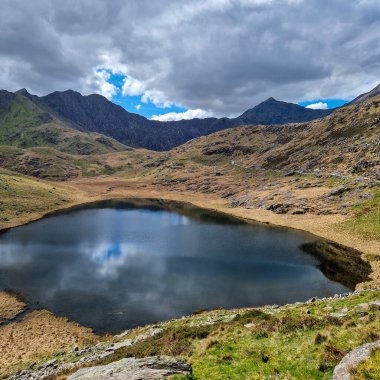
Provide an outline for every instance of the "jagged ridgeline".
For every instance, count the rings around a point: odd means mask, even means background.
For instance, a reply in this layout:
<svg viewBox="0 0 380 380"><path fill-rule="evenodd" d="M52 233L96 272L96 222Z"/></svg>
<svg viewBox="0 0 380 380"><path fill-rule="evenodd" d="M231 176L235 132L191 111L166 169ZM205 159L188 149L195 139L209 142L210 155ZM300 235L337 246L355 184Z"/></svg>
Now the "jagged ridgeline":
<svg viewBox="0 0 380 380"><path fill-rule="evenodd" d="M279 101L271 98L233 119L225 118L209 118L164 122L149 120L142 116L128 112L124 109L99 95L83 96L77 92L70 90L62 92L55 92L43 97L33 96L24 89L14 93L0 91L0 118L1 137L0 144L5 145L15 145L20 147L43 146L54 146L65 152L83 154L100 153L123 149L122 145L116 143L113 139L130 147L143 148L160 151L167 150L182 144L194 138L211 134L215 132L245 124L280 124L310 121L328 115L332 110L317 110L307 109L298 105ZM111 138L107 139L90 133L98 133Z"/></svg>
<svg viewBox="0 0 380 380"><path fill-rule="evenodd" d="M243 167L286 172L298 171L307 172L316 171L367 175L379 180L379 117L380 91L378 86L371 91L360 96L346 106L333 110L314 110L270 98L234 119L222 118L195 119L172 122L162 122L149 120L139 115L128 112L99 95L83 96L75 91L56 92L43 97L32 96L25 89L12 93L4 90L0 91L0 166L17 172L42 178L63 179L86 175L110 174L121 169L138 170L160 166L163 161L195 158L199 161L235 162ZM161 151L174 148L168 157L134 148L144 148ZM97 154L119 153L119 157L108 157L96 158Z"/></svg>

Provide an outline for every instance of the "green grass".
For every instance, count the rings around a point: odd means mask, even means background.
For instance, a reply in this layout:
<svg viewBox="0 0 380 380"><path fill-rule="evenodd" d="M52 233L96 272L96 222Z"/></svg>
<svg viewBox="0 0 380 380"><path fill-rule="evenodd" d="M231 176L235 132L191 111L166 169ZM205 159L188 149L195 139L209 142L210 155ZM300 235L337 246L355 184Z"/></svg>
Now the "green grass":
<svg viewBox="0 0 380 380"><path fill-rule="evenodd" d="M353 233L358 234L366 238L376 240L380 240L380 186L376 186L378 187L374 190L374 197L354 207L354 216L350 218L347 222L342 225L342 228L348 231Z"/></svg>
<svg viewBox="0 0 380 380"><path fill-rule="evenodd" d="M126 357L141 357L155 355L170 355L184 358L192 365L193 371L192 380L251 379L331 379L333 369L346 353L360 345L380 338L380 310L371 307L364 316L356 312L363 310L356 305L380 298L380 291L361 293L355 296L339 300L329 300L300 305L290 305L277 309L262 308L233 311L220 310L198 314L184 319L168 322L162 326L163 330L160 334L119 350L102 362L104 364ZM348 315L342 318L330 317L329 313L343 311ZM215 324L205 324L208 318L217 320ZM235 315L233 319L226 317ZM131 333L136 335L138 330Z"/></svg>
<svg viewBox="0 0 380 380"><path fill-rule="evenodd" d="M0 172L0 228L5 228L9 226L11 222L19 220L23 218L52 210L61 207L71 201L70 195L55 185L49 184L45 182L19 175Z"/></svg>
<svg viewBox="0 0 380 380"><path fill-rule="evenodd" d="M71 129L63 123L55 119L28 99L22 96L18 95L11 104L7 113L0 116L0 145L13 146L21 148L29 148L39 146L50 146L67 153L88 155L89 154L99 154L125 150L125 146L110 138L93 133L84 133Z"/></svg>

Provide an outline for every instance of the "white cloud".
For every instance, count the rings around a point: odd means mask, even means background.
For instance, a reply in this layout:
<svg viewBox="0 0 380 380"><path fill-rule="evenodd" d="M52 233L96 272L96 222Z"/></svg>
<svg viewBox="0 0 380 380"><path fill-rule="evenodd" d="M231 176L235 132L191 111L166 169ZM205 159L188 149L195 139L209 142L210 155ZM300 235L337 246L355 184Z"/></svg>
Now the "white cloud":
<svg viewBox="0 0 380 380"><path fill-rule="evenodd" d="M144 103L152 102L155 105L164 108L169 107L174 103L167 99L163 91L160 91L152 89L148 89L148 85L142 81L136 79L129 75L126 75L122 88L122 96L141 96L141 101Z"/></svg>
<svg viewBox="0 0 380 380"><path fill-rule="evenodd" d="M145 84L142 82L133 78L130 76L126 76L122 87L122 95L124 96L128 95L129 96L136 96L141 95L145 92L146 88Z"/></svg>
<svg viewBox="0 0 380 380"><path fill-rule="evenodd" d="M138 110L140 110L141 106L141 104L139 104L134 107Z"/></svg>
<svg viewBox="0 0 380 380"><path fill-rule="evenodd" d="M186 120L196 118L204 118L209 117L212 115L210 113L204 110L200 109L191 109L184 112L179 113L175 112L170 112L165 114L159 115L155 115L151 117L152 120L165 121L171 121Z"/></svg>
<svg viewBox="0 0 380 380"><path fill-rule="evenodd" d="M141 98L141 101L145 103L151 102L158 107L162 108L166 108L169 107L174 104L174 103L168 100L165 95L163 91L153 90L148 90L143 93L143 94Z"/></svg>
<svg viewBox="0 0 380 380"><path fill-rule="evenodd" d="M16 0L2 0L0 4L0 87L13 91L23 87L38 95L70 88L86 94L97 92L109 97L116 91L112 84L104 83L104 72L95 74L97 67L128 75L129 80L124 87L124 93L137 94L161 107L173 103L180 104L187 109L207 109L218 115L238 114L271 96L286 101L293 101L335 98L349 99L378 85L380 74L380 15L379 0L346 1L338 0L321 1L315 0L194 0L129 1L121 0L108 1L98 0L87 1Z"/></svg>
<svg viewBox="0 0 380 380"><path fill-rule="evenodd" d="M108 99L112 99L112 98L117 92L117 87L107 81L110 79L110 74L105 70L95 70L93 76L87 79L86 84L84 92L87 92L86 87L91 88L96 88L98 93L99 93Z"/></svg>
<svg viewBox="0 0 380 380"><path fill-rule="evenodd" d="M305 108L314 109L328 109L328 107L327 103L322 102L318 102L316 103L310 104Z"/></svg>

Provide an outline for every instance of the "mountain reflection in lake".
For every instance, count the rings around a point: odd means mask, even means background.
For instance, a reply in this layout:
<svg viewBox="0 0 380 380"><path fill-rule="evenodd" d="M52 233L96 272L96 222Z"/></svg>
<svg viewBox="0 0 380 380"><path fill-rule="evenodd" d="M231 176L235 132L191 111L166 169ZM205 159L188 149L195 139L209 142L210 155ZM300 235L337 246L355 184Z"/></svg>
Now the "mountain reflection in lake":
<svg viewBox="0 0 380 380"><path fill-rule="evenodd" d="M346 287L330 280L318 269L320 262L314 257L303 252L299 246L313 240L312 236L295 231L270 227L258 224L248 224L210 214L204 210L181 208L174 210L149 205L135 205L127 203L110 203L58 214L12 230L0 235L0 287L16 289L24 293L32 305L49 309L58 315L67 316L83 325L92 327L98 332L118 331L134 326L185 315L197 309L223 307L227 308L302 301L314 296L324 296L347 291Z"/></svg>

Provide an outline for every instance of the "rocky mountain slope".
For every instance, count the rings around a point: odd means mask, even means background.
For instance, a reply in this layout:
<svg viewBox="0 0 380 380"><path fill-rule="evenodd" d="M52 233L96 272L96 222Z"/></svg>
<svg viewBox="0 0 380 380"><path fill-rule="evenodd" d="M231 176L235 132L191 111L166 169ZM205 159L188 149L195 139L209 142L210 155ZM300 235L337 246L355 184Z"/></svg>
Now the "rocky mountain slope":
<svg viewBox="0 0 380 380"><path fill-rule="evenodd" d="M73 128L67 123L58 118L42 105L34 101L24 92L13 93L2 90L0 93L0 145L5 146L14 146L22 148L26 148L38 146L44 146L53 147L64 152L75 154L86 154L106 153L124 150L128 148L113 139L96 133L81 132Z"/></svg>
<svg viewBox="0 0 380 380"><path fill-rule="evenodd" d="M281 124L289 122L301 122L315 119L329 114L332 110L312 110L294 104L277 101L271 98L244 113L235 119L223 118L219 119L215 118L196 119L166 122L149 120L142 116L125 111L122 107L118 106L99 95L83 96L77 92L70 91L56 92L40 98L33 97L34 101L44 104L58 116L71 123L73 127L83 131L97 132L112 137L128 146L145 148L160 151L170 149L196 137L207 135L215 132L244 124Z"/></svg>
<svg viewBox="0 0 380 380"><path fill-rule="evenodd" d="M289 123L303 123L328 116L334 110L318 110L308 109L295 104L283 102L270 98L233 119L225 118L210 118L163 122L149 120L142 116L128 112L123 108L98 95L83 96L77 92L70 90L54 93L41 97L30 94L23 88L15 93L11 93L4 90L0 91L0 145L13 145L21 147L42 146L50 146L66 152L83 154L100 153L124 149L123 144L132 147L149 149L159 151L165 151L198 137L209 135L219 131L243 125L283 125ZM380 90L380 85L373 90L354 99L351 103L358 104L377 95ZM93 135L97 133L105 136Z"/></svg>
<svg viewBox="0 0 380 380"><path fill-rule="evenodd" d="M349 104L356 104L361 102L367 99L369 99L373 97L380 96L380 84L378 85L370 91L366 93L360 95L351 101Z"/></svg>
<svg viewBox="0 0 380 380"><path fill-rule="evenodd" d="M362 102L335 110L331 115L321 119L305 123L266 126L260 125L248 125L219 132L207 137L200 138L175 149L173 155L189 154L216 160L229 160L236 165L257 170L278 170L284 173L288 173L296 171L307 173L334 173L342 176L357 173L380 181L380 96L366 99Z"/></svg>
<svg viewBox="0 0 380 380"><path fill-rule="evenodd" d="M246 124L281 124L291 122L304 122L328 115L332 110L313 110L289 103L277 101L271 98L247 111L235 119L223 118L210 118L163 122L149 120L142 116L128 112L123 108L98 95L83 96L77 92L71 90L60 92L54 92L46 96L40 97L29 94L27 90L23 89L14 94L4 91L0 92L0 108L3 103L2 113L5 114L7 109L5 105L12 97L22 99L26 103L31 101L38 110L39 118L32 120L34 127L54 121L69 128L84 132L99 133L110 137L122 143L132 147L140 147L160 151L167 150L182 144L194 138L214 133L218 131Z"/></svg>
<svg viewBox="0 0 380 380"><path fill-rule="evenodd" d="M265 125L276 124L297 123L309 121L329 115L334 110L326 109L328 110L320 109L315 110L303 107L296 104L278 101L271 97L253 108L248 110L236 119L239 124L256 124Z"/></svg>
<svg viewBox="0 0 380 380"><path fill-rule="evenodd" d="M380 168L380 97L375 97L358 104L340 108L325 118L306 123L271 126L250 125L226 130L204 137L196 139L159 156L144 160L144 166L151 169L155 186L162 186L171 191L212 194L225 200L229 207L271 211L276 214L297 215L357 215L352 231L361 232L369 239L380 236L378 220L380 216L379 200Z"/></svg>

